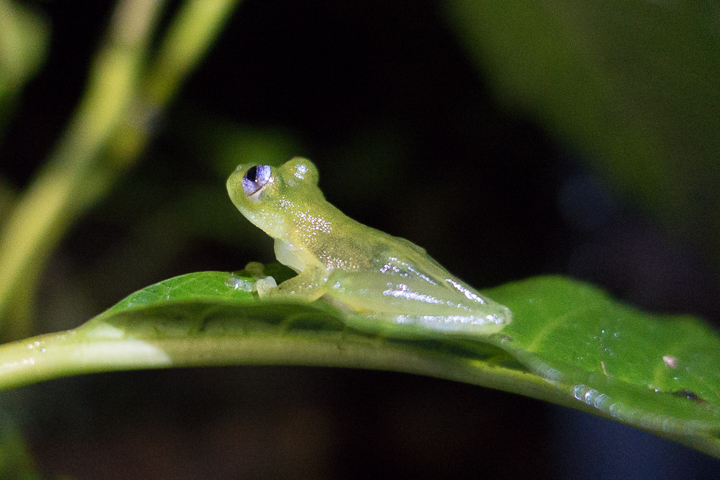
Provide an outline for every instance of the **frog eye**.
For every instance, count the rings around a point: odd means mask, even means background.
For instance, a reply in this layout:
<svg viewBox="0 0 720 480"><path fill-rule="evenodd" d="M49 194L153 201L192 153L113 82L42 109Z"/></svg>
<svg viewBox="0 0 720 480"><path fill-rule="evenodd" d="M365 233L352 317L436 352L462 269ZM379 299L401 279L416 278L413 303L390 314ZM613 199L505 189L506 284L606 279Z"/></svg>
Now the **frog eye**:
<svg viewBox="0 0 720 480"><path fill-rule="evenodd" d="M245 174L242 180L242 184L245 195L249 197L257 193L268 183L271 178L271 167L267 165L259 165L249 168Z"/></svg>

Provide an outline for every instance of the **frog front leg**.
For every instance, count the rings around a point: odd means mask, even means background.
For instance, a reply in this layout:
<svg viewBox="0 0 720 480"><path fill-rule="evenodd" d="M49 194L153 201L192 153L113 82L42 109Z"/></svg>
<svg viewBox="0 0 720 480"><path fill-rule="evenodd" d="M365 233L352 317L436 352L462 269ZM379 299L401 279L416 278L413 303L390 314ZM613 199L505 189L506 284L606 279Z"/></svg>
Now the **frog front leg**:
<svg viewBox="0 0 720 480"><path fill-rule="evenodd" d="M300 302L311 302L316 300L326 293L327 289L326 282L324 281L325 271L319 268L308 268L294 277L280 283L277 287L262 291L258 287L258 293L261 298L266 299L285 299Z"/></svg>

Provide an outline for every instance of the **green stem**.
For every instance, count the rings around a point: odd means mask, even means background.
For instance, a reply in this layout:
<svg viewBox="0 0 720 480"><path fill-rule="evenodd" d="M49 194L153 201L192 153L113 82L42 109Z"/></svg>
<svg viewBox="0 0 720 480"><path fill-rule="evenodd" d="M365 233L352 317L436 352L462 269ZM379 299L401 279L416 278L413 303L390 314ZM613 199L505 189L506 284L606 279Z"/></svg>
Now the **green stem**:
<svg viewBox="0 0 720 480"><path fill-rule="evenodd" d="M66 133L44 167L32 183L10 216L0 239L0 318L6 312L11 301L21 288L29 288L41 270L48 255L54 248L72 223L99 197L101 192L92 189L93 183L84 183L90 178L103 145L120 122L132 97L151 32L163 3L162 1L126 0L118 4L105 42L95 59L86 93ZM14 338L29 333L28 318L15 325L5 325L4 337Z"/></svg>
<svg viewBox="0 0 720 480"><path fill-rule="evenodd" d="M92 329L83 328L43 335L2 345L0 349L0 391L51 379L80 374L137 369L201 366L240 365L293 365L342 367L387 370L418 374L475 384L545 399L555 399L558 395L557 388L527 372L472 362L441 353L433 354L406 346L380 347L375 339L366 341L344 340L340 337L334 340L276 335L253 335L226 337L207 336L148 339L128 338L119 328L95 325Z"/></svg>
<svg viewBox="0 0 720 480"><path fill-rule="evenodd" d="M46 260L73 223L106 194L119 175L135 163L150 137L149 119L167 104L213 42L238 0L189 0L184 3L162 44L156 59L141 80L144 62L151 35L164 2L153 0L125 0L120 2L114 14L109 34L95 61L87 91L69 128L55 151L10 216L0 238L0 318L4 318L8 312L30 311L17 304L18 298L30 298L29 294L19 295L21 289L33 289ZM28 315L22 315L5 325L2 337L11 339L26 336L31 331Z"/></svg>

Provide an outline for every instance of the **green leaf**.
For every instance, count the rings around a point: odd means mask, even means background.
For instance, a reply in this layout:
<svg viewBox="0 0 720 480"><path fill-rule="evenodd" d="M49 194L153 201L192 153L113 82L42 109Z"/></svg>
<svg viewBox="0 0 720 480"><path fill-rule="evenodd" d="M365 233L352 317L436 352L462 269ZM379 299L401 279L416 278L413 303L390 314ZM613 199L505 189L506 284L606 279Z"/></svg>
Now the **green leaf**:
<svg viewBox="0 0 720 480"><path fill-rule="evenodd" d="M615 301L595 287L559 277L545 277L506 285L493 291L493 297L509 306L514 311L515 321L489 340L493 344L511 353L531 371L564 389L570 389L568 393L622 422L656 432L718 436L720 429L720 337L706 324L692 317L651 315Z"/></svg>
<svg viewBox="0 0 720 480"><path fill-rule="evenodd" d="M720 342L717 335L698 319L649 315L615 301L593 286L559 277L532 278L484 292L513 309L514 321L498 334L479 338L455 337L432 332L419 339L404 338L402 325L386 327L381 334L365 331L355 316L352 329L346 325L347 315L323 300L308 304L262 302L246 288L253 282L249 276L219 272L200 272L172 278L136 292L77 329L0 346L0 389L74 374L127 369L211 365L264 364L318 365L391 370L427 375L496 388L558 403L638 427L720 457ZM291 274L285 267L269 265L265 271L281 280Z"/></svg>

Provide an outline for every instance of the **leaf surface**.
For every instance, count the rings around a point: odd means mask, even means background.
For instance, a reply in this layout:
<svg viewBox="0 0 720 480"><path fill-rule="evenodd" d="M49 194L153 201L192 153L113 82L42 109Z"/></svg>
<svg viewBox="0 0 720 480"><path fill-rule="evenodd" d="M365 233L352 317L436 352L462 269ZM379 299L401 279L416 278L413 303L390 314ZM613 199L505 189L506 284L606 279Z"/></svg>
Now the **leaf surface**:
<svg viewBox="0 0 720 480"><path fill-rule="evenodd" d="M325 301L303 304L261 302L256 295L239 287L247 287L252 278L221 272L199 272L172 278L136 292L79 328L0 346L0 389L75 374L128 369L210 365L264 364L315 365L389 370L427 375L496 388L564 405L619 421L688 445L720 457L720 372L720 338L705 323L693 318L650 315L616 301L595 287L561 277L539 277L505 285L483 293L513 309L514 321L498 334L478 338L449 336L429 331L426 338L405 339L400 325L391 325L380 331L365 332L356 320L348 327L346 314ZM291 274L284 267L267 266L268 273L281 280Z"/></svg>

